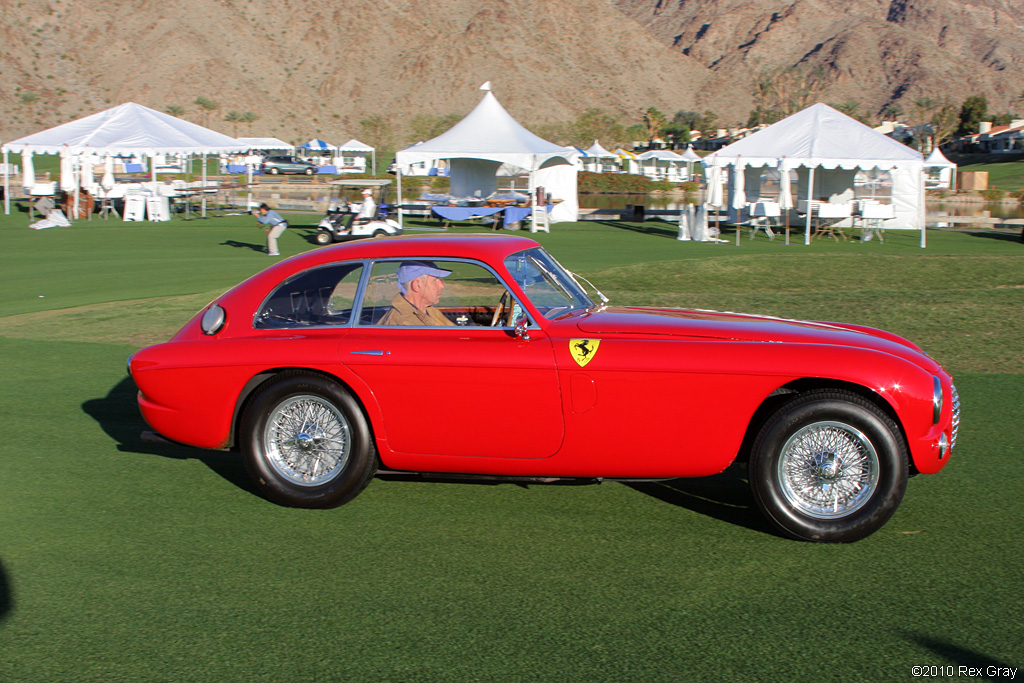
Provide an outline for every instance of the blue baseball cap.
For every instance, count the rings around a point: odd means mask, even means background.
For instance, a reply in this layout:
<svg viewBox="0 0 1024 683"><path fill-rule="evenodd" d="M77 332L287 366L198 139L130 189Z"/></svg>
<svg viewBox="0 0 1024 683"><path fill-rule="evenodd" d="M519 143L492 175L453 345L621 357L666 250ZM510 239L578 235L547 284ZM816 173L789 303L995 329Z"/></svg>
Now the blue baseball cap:
<svg viewBox="0 0 1024 683"><path fill-rule="evenodd" d="M396 273L400 289L403 294L407 293L404 284L423 275L429 275L441 278L449 276L453 271L439 268L433 262L425 261L405 261L399 267Z"/></svg>

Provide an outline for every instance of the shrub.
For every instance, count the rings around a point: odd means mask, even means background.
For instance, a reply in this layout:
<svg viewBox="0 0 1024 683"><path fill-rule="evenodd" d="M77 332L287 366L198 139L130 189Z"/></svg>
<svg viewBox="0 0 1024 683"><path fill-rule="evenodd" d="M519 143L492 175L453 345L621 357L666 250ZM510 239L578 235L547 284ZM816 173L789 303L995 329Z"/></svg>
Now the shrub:
<svg viewBox="0 0 1024 683"><path fill-rule="evenodd" d="M644 176L629 174L599 174L582 171L579 175L579 192L584 193L646 193L650 191L652 181Z"/></svg>
<svg viewBox="0 0 1024 683"><path fill-rule="evenodd" d="M1020 188L1011 192L1010 196L1017 199L1022 203L1024 203L1024 188Z"/></svg>
<svg viewBox="0 0 1024 683"><path fill-rule="evenodd" d="M981 190L980 193L987 201L1001 201L1006 195L1006 191L1001 189L989 188L991 189Z"/></svg>

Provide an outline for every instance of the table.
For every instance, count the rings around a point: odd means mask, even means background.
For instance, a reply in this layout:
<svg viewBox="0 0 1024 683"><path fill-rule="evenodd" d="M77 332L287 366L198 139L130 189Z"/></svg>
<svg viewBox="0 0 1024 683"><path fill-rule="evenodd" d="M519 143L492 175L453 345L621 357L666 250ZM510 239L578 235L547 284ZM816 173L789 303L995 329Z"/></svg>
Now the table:
<svg viewBox="0 0 1024 683"><path fill-rule="evenodd" d="M779 204L775 202L759 201L760 202L749 203L747 207L750 217L749 224L751 228L751 238L755 237L758 229L763 229L770 240L774 238L775 234L772 229L773 225L777 226L780 221L781 215L781 209Z"/></svg>
<svg viewBox="0 0 1024 683"><path fill-rule="evenodd" d="M446 221L445 228L451 221L464 221L501 214L503 219L502 225L506 227L523 220L532 214L532 206L520 207L516 206L494 207L481 206L477 207L441 206L436 205L431 207L432 212L436 214ZM550 212L554 205L546 205L545 209Z"/></svg>
<svg viewBox="0 0 1024 683"><path fill-rule="evenodd" d="M812 219L813 233L814 237L829 236L839 242L839 235L844 239L849 239L838 225L842 220L853 217L853 206L852 202L837 203L815 200L799 200L797 211L805 215L809 212Z"/></svg>

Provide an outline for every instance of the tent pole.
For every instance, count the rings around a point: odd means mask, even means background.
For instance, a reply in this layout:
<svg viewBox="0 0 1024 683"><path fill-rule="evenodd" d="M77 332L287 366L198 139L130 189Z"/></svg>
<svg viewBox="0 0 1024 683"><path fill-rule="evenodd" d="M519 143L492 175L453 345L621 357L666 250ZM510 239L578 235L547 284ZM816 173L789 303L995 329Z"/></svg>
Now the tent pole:
<svg viewBox="0 0 1024 683"><path fill-rule="evenodd" d="M812 166L809 170L807 200L807 209L805 215L805 245L810 245L810 230L813 210L812 203L814 181L815 171L815 167Z"/></svg>
<svg viewBox="0 0 1024 683"><path fill-rule="evenodd" d="M202 185L201 218L206 218L206 209L207 205L206 201L207 175L207 158L205 150L202 155Z"/></svg>
<svg viewBox="0 0 1024 683"><path fill-rule="evenodd" d="M402 197L402 176L401 167L396 165L397 194L396 199L398 207L398 220L400 229L404 230L404 215Z"/></svg>
<svg viewBox="0 0 1024 683"><path fill-rule="evenodd" d="M5 149L3 152L4 176L4 197L5 215L10 215L10 189L9 176L8 153Z"/></svg>
<svg viewBox="0 0 1024 683"><path fill-rule="evenodd" d="M923 167L922 172L919 176L919 199L917 211L921 229L921 249L926 248L926 227L925 182L925 175Z"/></svg>

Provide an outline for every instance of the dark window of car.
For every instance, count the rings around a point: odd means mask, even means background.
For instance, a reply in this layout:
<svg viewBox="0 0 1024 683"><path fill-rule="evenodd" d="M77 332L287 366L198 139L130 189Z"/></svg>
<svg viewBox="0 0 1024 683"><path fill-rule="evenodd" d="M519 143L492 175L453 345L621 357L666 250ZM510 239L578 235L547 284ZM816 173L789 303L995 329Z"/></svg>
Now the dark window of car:
<svg viewBox="0 0 1024 683"><path fill-rule="evenodd" d="M342 326L351 323L352 312L362 270L362 263L345 263L316 268L293 276L278 286L262 305L254 319L254 326L258 329L274 329L313 326Z"/></svg>
<svg viewBox="0 0 1024 683"><path fill-rule="evenodd" d="M437 307L455 326L511 327L514 313L522 310L502 282L488 269L475 262L430 260L429 264L452 273L442 278L444 285ZM403 261L381 261L373 264L367 284L360 315L359 325L377 325L392 307L392 301L401 294L396 274Z"/></svg>

